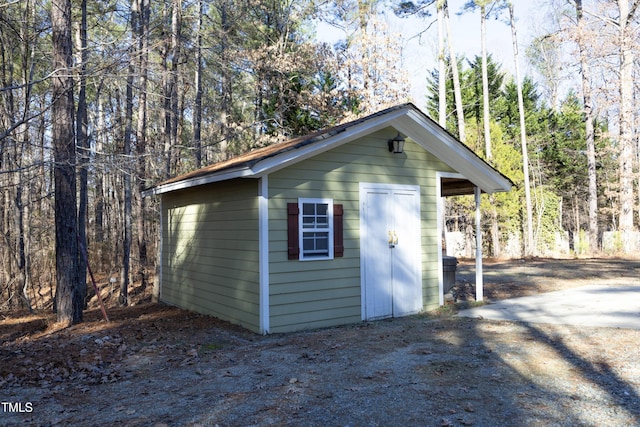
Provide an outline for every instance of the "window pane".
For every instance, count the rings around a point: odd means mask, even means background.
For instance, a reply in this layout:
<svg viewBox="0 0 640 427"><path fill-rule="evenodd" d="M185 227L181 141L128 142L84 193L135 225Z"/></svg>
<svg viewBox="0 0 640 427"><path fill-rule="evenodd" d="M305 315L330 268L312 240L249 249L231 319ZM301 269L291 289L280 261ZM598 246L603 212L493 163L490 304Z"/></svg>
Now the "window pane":
<svg viewBox="0 0 640 427"><path fill-rule="evenodd" d="M311 256L329 256L329 236L328 232L304 232L303 235L303 247L304 255Z"/></svg>
<svg viewBox="0 0 640 427"><path fill-rule="evenodd" d="M303 249L305 253L309 253L309 252L314 250L314 242L313 238L308 238L305 233L305 237L303 239Z"/></svg>
<svg viewBox="0 0 640 427"><path fill-rule="evenodd" d="M326 251L324 252L328 253L328 237L327 233L316 233L316 244L317 248L315 249Z"/></svg>
<svg viewBox="0 0 640 427"><path fill-rule="evenodd" d="M303 206L303 215L315 215L315 204L308 203L304 203Z"/></svg>
<svg viewBox="0 0 640 427"><path fill-rule="evenodd" d="M322 228L328 228L328 204L318 204L317 206L316 204L317 210L317 227Z"/></svg>
<svg viewBox="0 0 640 427"><path fill-rule="evenodd" d="M328 204L318 204L316 205L317 211L317 215L321 215L326 216L328 213Z"/></svg>

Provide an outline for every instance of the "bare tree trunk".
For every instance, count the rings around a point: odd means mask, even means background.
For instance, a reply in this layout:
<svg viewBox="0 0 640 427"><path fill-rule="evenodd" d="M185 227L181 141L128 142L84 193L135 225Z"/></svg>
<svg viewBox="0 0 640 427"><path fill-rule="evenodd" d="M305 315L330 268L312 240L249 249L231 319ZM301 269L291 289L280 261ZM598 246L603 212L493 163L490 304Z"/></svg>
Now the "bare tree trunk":
<svg viewBox="0 0 640 427"><path fill-rule="evenodd" d="M169 37L165 37L164 43L163 62L164 110L164 115L165 161L165 174L168 178L173 172L175 160L175 150L178 144L178 66L180 53L180 45L181 7L181 0L171 0L171 20ZM166 21L167 16L166 5L163 12Z"/></svg>
<svg viewBox="0 0 640 427"><path fill-rule="evenodd" d="M490 125L489 87L488 70L488 65L486 41L486 27L487 9L486 11L487 2L480 3L481 33L481 63L482 85L483 111L483 125L485 145L485 159L489 162L492 158L492 147ZM499 227L497 215L497 209L495 205L495 196L493 193L490 197L492 209L491 212L492 246L493 256L498 257L501 255L501 249Z"/></svg>
<svg viewBox="0 0 640 427"><path fill-rule="evenodd" d="M577 253L581 247L581 235L580 231L581 227L580 228L581 223L580 216L580 202L577 195L574 195L574 218L575 223L574 228L574 246L577 242L577 247L574 247L574 249Z"/></svg>
<svg viewBox="0 0 640 427"><path fill-rule="evenodd" d="M95 178L96 180L95 206L94 211L94 227L95 231L94 236L96 243L102 243L104 240L104 222L105 200L104 181L102 173L97 173ZM98 109L97 118L97 122L98 124L95 138L96 144L96 151L99 153L103 152L104 146L106 124L103 101L100 95L100 91L98 91L97 98ZM103 246L99 245L101 249L101 251Z"/></svg>
<svg viewBox="0 0 640 427"><path fill-rule="evenodd" d="M221 28L222 32L220 36L222 72L221 78L222 82L221 101L221 119L220 130L221 142L219 147L222 159L226 159L230 157L229 146L233 137L231 129L232 115L233 85L233 71L230 65L231 62L230 43L228 35L232 24L229 16L229 3L223 2L220 10ZM261 89L258 88L259 97L258 107L259 119L263 119L262 115L261 94Z"/></svg>
<svg viewBox="0 0 640 427"><path fill-rule="evenodd" d="M620 53L620 124L619 128L620 140L619 166L620 170L620 227L623 249L627 254L633 249L632 244L631 233L634 229L634 203L633 146L634 131L633 108L634 97L633 90L633 69L635 57L632 36L629 28L638 5L638 1L618 0L619 18L618 24Z"/></svg>
<svg viewBox="0 0 640 427"><path fill-rule="evenodd" d="M358 0L358 23L360 31L360 37L364 39L368 36L368 25L370 18L373 14L375 6L376 0ZM370 96L370 87L374 80L370 72L371 68L368 63L366 51L364 49L361 53L361 65L363 68L363 89L366 97Z"/></svg>
<svg viewBox="0 0 640 427"><path fill-rule="evenodd" d="M77 32L77 38L76 42L78 51L78 62L80 66L78 79L79 87L76 126L77 144L79 151L79 168L78 170L80 182L78 209L78 230L79 250L88 250L87 237L88 199L88 174L89 152L90 147L87 132L86 74L87 50L87 0L82 0L81 5L81 20ZM80 287L80 298L84 308L86 305L86 299L87 291L86 282L87 262L84 256L79 256L78 265L78 283Z"/></svg>
<svg viewBox="0 0 640 427"><path fill-rule="evenodd" d="M71 0L51 0L53 74L52 83L52 115L55 119L52 125L52 135L54 154L56 257L56 298L57 320L64 324L78 323L82 321L82 306L79 302L77 224L74 118L73 82L72 71Z"/></svg>
<svg viewBox="0 0 640 427"><path fill-rule="evenodd" d="M182 11L182 0L173 0L172 7L171 42L171 55L172 57L170 77L171 76L170 88L171 112L171 126L170 130L171 142L172 147L178 147L179 105L178 85L179 85L178 67L180 60L181 51L180 46ZM175 153L172 154L171 160L176 163Z"/></svg>
<svg viewBox="0 0 640 427"><path fill-rule="evenodd" d="M440 126L446 129L446 113L447 109L446 102L446 79L447 81L445 62L444 22L444 0L437 0L438 44L438 59L439 79L438 77L439 85L439 113L438 122Z"/></svg>
<svg viewBox="0 0 640 427"><path fill-rule="evenodd" d="M23 189L23 174L20 170L22 167L22 158L25 154L23 149L28 145L24 144L19 144L15 141L13 157L14 155L13 164L17 171L14 174L14 190L13 235L14 235L11 243L12 247L14 263L13 273L15 282L15 290L16 294L21 295L26 283L27 271L26 273L25 229L24 218L26 207L24 202ZM28 300L25 300L29 309L31 310Z"/></svg>
<svg viewBox="0 0 640 427"><path fill-rule="evenodd" d="M485 147L485 158L491 161L492 155L490 129L489 91L486 40L486 7L483 2L481 6L481 35L482 75L483 99L483 118Z"/></svg>
<svg viewBox="0 0 640 427"><path fill-rule="evenodd" d="M525 255L536 255L536 245L534 240L533 225L533 217L529 176L528 154L525 121L525 115L521 81L520 80L517 35L516 31L514 11L512 2L508 3L512 34L515 68L515 76L517 87L518 105L520 120L520 127L521 145L523 160L523 165L526 207L526 228Z"/></svg>
<svg viewBox="0 0 640 427"><path fill-rule="evenodd" d="M202 0L198 0L197 6L198 10L196 42L196 55L195 86L194 119L194 134L193 138L195 165L196 169L202 167L202 149L201 134L202 112L202 98L203 94L202 81L203 62L202 53L202 28L204 9L204 4Z"/></svg>
<svg viewBox="0 0 640 427"><path fill-rule="evenodd" d="M141 274L144 286L145 276L145 269L148 263L147 246L145 236L145 206L144 199L141 194L146 186L146 157L145 159L146 145L147 111L147 102L149 42L149 32L150 4L149 0L137 0L139 17L138 20L137 30L139 56L138 73L139 73L138 82L139 87L137 120L136 143L137 165L137 177L138 183L134 197L135 201L135 215L137 222L137 229L138 251Z"/></svg>
<svg viewBox="0 0 640 427"><path fill-rule="evenodd" d="M466 138L465 121L464 111L463 107L461 91L459 73L457 59L454 48L452 38L452 34L450 26L448 7L448 1L444 0L444 17L447 36L450 61L452 72L454 92L454 97L458 126L458 132L460 141L465 142Z"/></svg>
<svg viewBox="0 0 640 427"><path fill-rule="evenodd" d="M162 130L162 136L164 144L165 168L165 179L171 175L171 160L172 150L171 127L171 79L169 67L169 62L171 42L168 34L164 30L163 35L161 56L163 101L162 104L163 117ZM164 0L162 12L163 26L165 25L168 18L168 6Z"/></svg>
<svg viewBox="0 0 640 427"><path fill-rule="evenodd" d="M23 241L24 232L23 223L23 207L21 163L22 159L21 152L23 147L19 146L19 139L11 130L5 138L0 139L0 165L8 170L6 181L1 183L4 188L3 219L1 226L3 242L2 246L5 248L4 259L5 280L0 282L3 286L0 290L6 297L6 301L9 306L19 306L19 290L23 277L22 271L24 266L22 261L24 252ZM7 39L4 33L0 32L2 38L3 56L0 82L4 88L13 85L16 59L8 45L13 42ZM1 124L3 128L12 129L23 127L15 120L18 114L14 95L12 90L8 90L3 98ZM0 18L5 18L1 14Z"/></svg>
<svg viewBox="0 0 640 427"><path fill-rule="evenodd" d="M14 164L16 168L16 190L15 206L16 221L15 230L17 230L16 260L17 268L17 281L23 300L31 312L32 310L31 302L27 291L29 284L30 267L29 262L29 244L30 240L29 229L29 205L31 185L26 172L21 171L25 163L31 163L30 134L30 124L26 122L20 126L20 146L16 142L14 156ZM25 97L23 117L30 117L31 101L30 96L32 75L30 69L35 49L27 43L28 38L27 34L30 29L29 24L32 18L32 6L27 2L25 13L26 22L21 28L22 39L24 42L21 56L23 75L22 82L25 88L29 88L26 93Z"/></svg>
<svg viewBox="0 0 640 427"><path fill-rule="evenodd" d="M124 161L123 176L123 209L123 221L124 225L123 236L123 265L121 275L121 279L119 299L119 303L124 306L128 305L128 288L130 280L130 274L132 235L132 177L133 173L132 162L132 149L131 142L133 130L133 86L135 69L133 65L130 61L128 68L128 73L126 81L125 110L125 121L123 143L123 157ZM131 14L132 31L135 35L139 22L137 14ZM132 0L132 10L136 10L136 0ZM136 53L136 48L132 45L130 49L134 56Z"/></svg>
<svg viewBox="0 0 640 427"><path fill-rule="evenodd" d="M585 37L585 26L583 14L582 0L575 0L578 32L578 42L582 80L583 105L585 116L585 126L587 153L588 171L588 185L589 249L589 254L597 253L599 246L598 207L596 165L596 157L594 123L595 117L593 109L593 105L591 85L591 70L588 62L587 41Z"/></svg>

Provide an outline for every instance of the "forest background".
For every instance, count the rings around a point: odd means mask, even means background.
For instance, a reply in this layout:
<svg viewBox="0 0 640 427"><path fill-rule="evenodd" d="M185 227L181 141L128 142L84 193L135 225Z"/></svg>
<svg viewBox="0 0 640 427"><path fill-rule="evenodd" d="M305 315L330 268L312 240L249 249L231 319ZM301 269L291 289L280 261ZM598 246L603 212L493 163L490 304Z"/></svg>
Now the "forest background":
<svg viewBox="0 0 640 427"><path fill-rule="evenodd" d="M101 0L16 0L0 3L0 95L0 310L57 307L59 321L80 322L87 295L87 265L105 277L118 277L121 304L127 304L130 282L149 285L154 279L158 246L158 200L142 197L142 191L167 178L257 148L361 117L398 103L413 102L517 184L511 193L483 197L485 255L494 257L569 254L629 253L638 249L640 140L638 136L638 0L539 0L541 16L529 43L518 46L518 2L421 0L414 2L359 0L321 2L314 0ZM390 25L392 16L410 22L413 37L428 40L421 55L434 59L424 82L410 81L412 64L407 64L406 38ZM473 241L473 199L463 197L447 200L446 229L459 235L464 246ZM466 57L456 52L451 14L470 14L480 22L480 52ZM486 34L506 25L513 36L510 65L495 60ZM318 39L317 26L335 31L330 43ZM425 86L426 99L414 99L410 89L415 84ZM531 71L521 76L520 67Z"/></svg>

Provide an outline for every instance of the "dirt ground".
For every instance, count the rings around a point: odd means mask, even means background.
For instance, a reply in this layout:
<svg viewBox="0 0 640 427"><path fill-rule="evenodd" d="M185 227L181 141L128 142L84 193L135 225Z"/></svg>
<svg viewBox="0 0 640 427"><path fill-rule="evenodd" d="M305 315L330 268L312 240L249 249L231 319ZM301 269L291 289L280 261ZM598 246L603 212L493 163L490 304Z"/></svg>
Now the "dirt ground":
<svg viewBox="0 0 640 427"><path fill-rule="evenodd" d="M282 335L259 336L225 322L158 304L143 303L127 308L107 308L111 322L104 322L98 309L85 313L85 323L58 330L51 314L0 313L0 425L239 426L301 425L384 426L408 425L441 426L640 426L640 330L523 324L454 317L456 306L416 316ZM637 285L640 281L640 261L615 259L544 260L485 263L485 298L494 300L596 283ZM462 262L458 267L457 297L468 302L474 276L472 263Z"/></svg>

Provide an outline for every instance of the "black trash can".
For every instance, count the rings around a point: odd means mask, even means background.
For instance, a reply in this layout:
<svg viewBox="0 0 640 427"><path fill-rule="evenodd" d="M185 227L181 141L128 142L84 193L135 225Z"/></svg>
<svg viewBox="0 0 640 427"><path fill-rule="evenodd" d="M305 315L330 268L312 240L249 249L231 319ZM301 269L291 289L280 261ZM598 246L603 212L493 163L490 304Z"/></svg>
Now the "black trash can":
<svg viewBox="0 0 640 427"><path fill-rule="evenodd" d="M456 279L457 258L450 256L443 256L443 283L444 293L446 293L455 285Z"/></svg>

